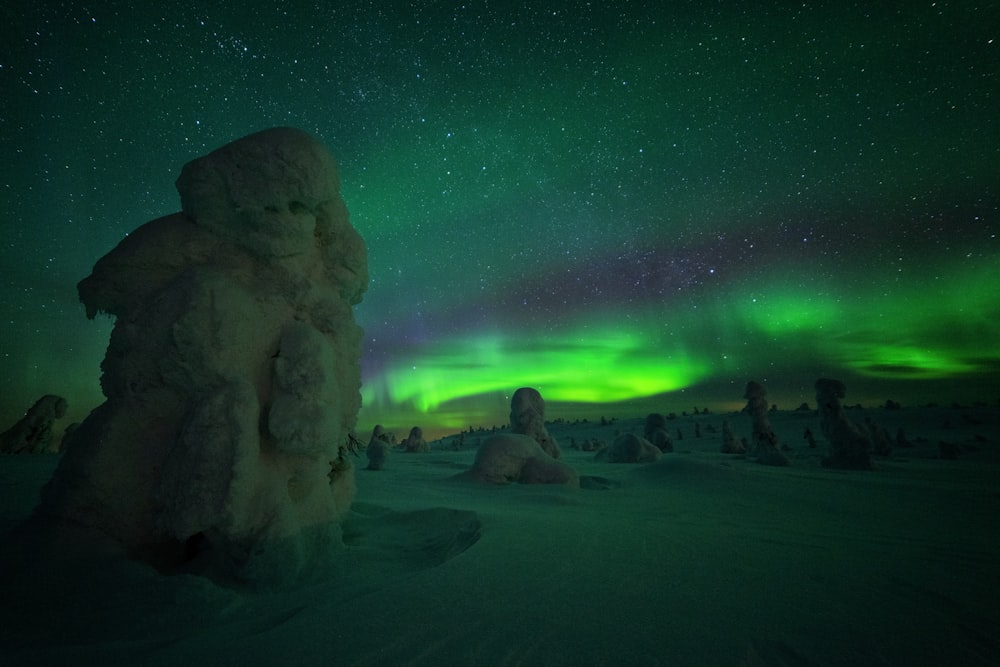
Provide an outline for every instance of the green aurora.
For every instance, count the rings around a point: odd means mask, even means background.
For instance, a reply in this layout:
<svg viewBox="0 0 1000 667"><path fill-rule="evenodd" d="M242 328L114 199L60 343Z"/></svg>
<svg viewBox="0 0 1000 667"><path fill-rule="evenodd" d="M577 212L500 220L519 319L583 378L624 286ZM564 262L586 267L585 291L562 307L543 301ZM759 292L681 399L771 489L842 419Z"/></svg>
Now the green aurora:
<svg viewBox="0 0 1000 667"><path fill-rule="evenodd" d="M2 393L4 421L12 421L42 393L65 395L76 420L101 401L97 378L111 324L86 321L73 287L101 256L138 225L180 208L173 182L185 162L242 135L273 125L299 126L321 138L339 158L344 198L369 249L371 287L355 313L366 334L359 433L379 422L399 432L417 424L432 434L506 422L510 395L520 386L536 386L549 403L549 417L640 416L649 410L738 409L747 379L762 381L782 408L813 400L812 382L823 375L846 381L849 401L995 401L1000 395L1000 140L1000 56L995 9L962 2L886 5L788 2L753 8L699 3L514 3L502 10L491 3L335 3L301 12L253 1L242 11L179 1L146 9L115 1L91 9L44 1L9 9L0 59L0 142L8 159L0 168L4 208Z"/></svg>
<svg viewBox="0 0 1000 667"><path fill-rule="evenodd" d="M363 390L366 405L406 406L413 423L422 423L439 414L441 427L461 428L497 419L497 394L508 396L517 386L537 386L549 401L577 405L575 413L593 416L611 404L624 402L618 413L633 405L658 405L685 409L690 401L671 395L717 378L781 377L797 368L833 369L859 379L864 386L879 386L870 380L887 380L891 386L920 381L960 381L990 376L997 371L1000 347L995 331L1000 265L947 271L936 283L935 294L927 294L922 284L903 284L892 291L855 297L819 295L813 290L790 287L759 296L740 295L737 289L720 291L734 296L720 298L716 293L707 305L698 298L681 308L651 305L638 315L634 310L610 310L572 321L560 321L558 329L520 329L513 335L499 331L434 340L397 351L378 377L367 382ZM447 403L478 396L493 411L476 414L465 401L463 410L449 410ZM739 385L731 396L714 396L729 407L741 397ZM800 392L802 402L813 398ZM589 411L578 404L593 404Z"/></svg>

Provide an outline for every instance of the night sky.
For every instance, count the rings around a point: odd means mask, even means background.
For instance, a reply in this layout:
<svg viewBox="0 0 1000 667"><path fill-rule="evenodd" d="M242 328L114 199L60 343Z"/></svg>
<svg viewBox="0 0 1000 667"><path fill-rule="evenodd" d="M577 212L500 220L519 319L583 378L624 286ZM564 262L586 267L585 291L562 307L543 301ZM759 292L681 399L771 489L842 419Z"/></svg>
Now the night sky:
<svg viewBox="0 0 1000 667"><path fill-rule="evenodd" d="M181 208L173 183L184 163L241 136L271 126L292 125L313 133L335 153L352 222L368 243L371 286L356 315L365 332L362 432L378 421L403 432L414 424L431 431L505 423L513 389L534 385L548 401L548 417L643 416L646 412L739 407L747 379L763 382L780 408L814 401L812 383L822 375L845 381L849 403L991 401L1000 395L1000 7L974 2L686 2L249 2L241 12L218 3L13 1L0 8L0 192L2 198L0 388L3 429L45 392L66 396L77 421L102 400L97 380L112 321L87 319L74 287L99 258L139 225Z"/></svg>

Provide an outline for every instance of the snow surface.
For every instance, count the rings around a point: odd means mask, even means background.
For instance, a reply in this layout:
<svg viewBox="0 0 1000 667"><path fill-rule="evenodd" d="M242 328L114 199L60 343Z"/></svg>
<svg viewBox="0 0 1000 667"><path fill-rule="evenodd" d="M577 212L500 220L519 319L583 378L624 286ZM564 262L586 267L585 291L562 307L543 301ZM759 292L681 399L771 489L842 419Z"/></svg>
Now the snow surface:
<svg viewBox="0 0 1000 667"><path fill-rule="evenodd" d="M547 424L562 446L562 459L581 475L582 489L553 485L487 485L463 479L487 433L465 435L465 449L452 451L452 439L433 443L430 454L407 454L394 449L382 471L356 470L357 495L342 532L346 546L317 578L301 586L267 591L227 588L190 574L166 575L85 534L53 533L36 523L8 532L28 515L57 460L50 455L0 457L0 589L4 597L0 622L0 664L305 665L996 665L1000 660L1000 538L995 524L1000 506L1000 411L993 407L848 411L856 421L872 415L894 434L901 424L914 447L898 448L890 458L875 458L875 471L847 471L822 468L828 445L808 449L803 431L821 432L816 412L771 412L770 422L780 442L791 445L790 467L773 467L721 452L723 419L728 419L737 437L749 435L750 417L736 414L681 416L668 421L676 450L649 464L607 464L571 446L596 437L609 444L619 433L642 433L643 419L612 423ZM939 459L940 440L959 445L959 460Z"/></svg>

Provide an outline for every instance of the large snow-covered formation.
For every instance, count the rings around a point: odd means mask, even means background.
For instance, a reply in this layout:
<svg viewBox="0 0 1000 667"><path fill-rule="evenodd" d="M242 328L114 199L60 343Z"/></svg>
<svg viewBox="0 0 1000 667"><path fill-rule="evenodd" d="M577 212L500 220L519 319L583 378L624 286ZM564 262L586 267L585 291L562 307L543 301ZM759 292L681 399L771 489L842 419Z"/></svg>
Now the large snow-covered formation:
<svg viewBox="0 0 1000 667"><path fill-rule="evenodd" d="M526 435L536 441L547 454L556 459L560 458L561 452L557 442L549 433L545 425L544 412L544 401L540 393L535 388L523 387L515 391L511 400L510 423L512 433Z"/></svg>
<svg viewBox="0 0 1000 667"><path fill-rule="evenodd" d="M89 318L103 312L116 318L100 379L106 400L75 430L57 470L44 492L37 514L96 528L161 567L188 567L223 579L267 583L292 580L342 546L338 521L348 509L354 493L353 468L340 454L360 409L360 331L351 308L360 301L368 281L365 243L349 222L333 157L315 138L295 128L274 128L245 137L185 165L176 181L183 211L145 223L104 256L77 288Z"/></svg>
<svg viewBox="0 0 1000 667"><path fill-rule="evenodd" d="M544 421L544 402L539 392L533 388L523 387L515 391L511 400L511 433L493 435L479 446L473 465L464 475L478 481L497 484L513 482L528 484L561 484L579 488L579 476L575 470L559 459L561 453L555 439L548 433Z"/></svg>

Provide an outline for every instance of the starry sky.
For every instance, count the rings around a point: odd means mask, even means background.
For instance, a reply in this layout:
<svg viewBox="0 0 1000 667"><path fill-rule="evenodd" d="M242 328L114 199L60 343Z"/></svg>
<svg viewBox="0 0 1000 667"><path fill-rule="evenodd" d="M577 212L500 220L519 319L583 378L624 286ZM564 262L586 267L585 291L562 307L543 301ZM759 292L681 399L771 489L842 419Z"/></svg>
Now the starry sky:
<svg viewBox="0 0 1000 667"><path fill-rule="evenodd" d="M0 417L9 424L43 393L65 395L75 420L100 403L99 368L112 322L86 319L74 286L122 237L151 219L180 209L174 182L183 163L248 133L279 124L300 127L320 138L336 155L352 222L367 241L372 285L355 315L365 330L361 431L379 421L404 433L413 424L431 432L505 423L513 390L533 385L546 397L549 417L643 416L646 412L738 408L747 379L763 382L780 408L814 401L812 385L818 376L836 377L848 384L848 402L997 401L1000 391L1000 7L982 2L516 2L247 2L239 12L216 3L17 1L0 8L0 232L0 308Z"/></svg>

